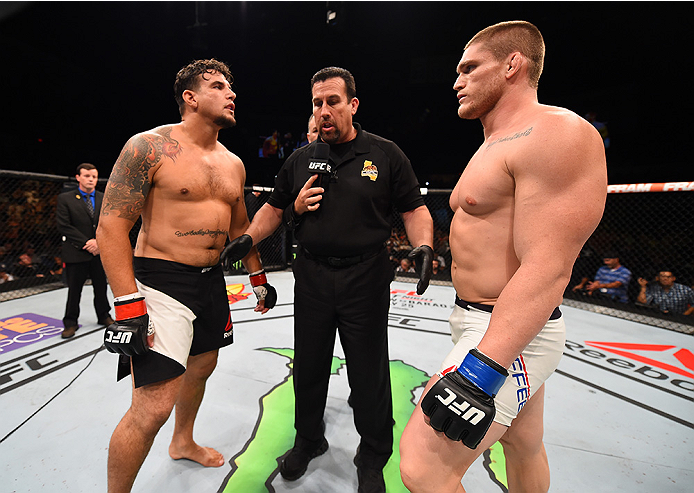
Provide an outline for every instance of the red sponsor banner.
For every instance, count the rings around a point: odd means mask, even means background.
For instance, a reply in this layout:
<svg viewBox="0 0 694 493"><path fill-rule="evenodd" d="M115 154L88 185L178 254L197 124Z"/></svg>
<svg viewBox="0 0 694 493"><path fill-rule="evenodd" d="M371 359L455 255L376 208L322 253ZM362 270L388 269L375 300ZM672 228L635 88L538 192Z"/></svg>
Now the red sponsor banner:
<svg viewBox="0 0 694 493"><path fill-rule="evenodd" d="M657 192L671 192L694 191L694 181L688 182L676 182L654 183L625 184L613 185L608 185L607 193L634 193Z"/></svg>

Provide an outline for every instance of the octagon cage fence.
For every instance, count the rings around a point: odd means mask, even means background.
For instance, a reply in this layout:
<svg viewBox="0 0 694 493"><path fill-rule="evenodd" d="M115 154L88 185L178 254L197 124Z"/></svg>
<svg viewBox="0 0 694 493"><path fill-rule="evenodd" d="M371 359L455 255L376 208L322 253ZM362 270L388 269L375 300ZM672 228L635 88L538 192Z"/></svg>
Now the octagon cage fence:
<svg viewBox="0 0 694 493"><path fill-rule="evenodd" d="M672 272L678 283L691 288L694 284L694 193L694 182L609 185L604 216L597 229L584 246L574 265L571 279L564 293L564 304L570 306L694 335L694 316L665 312L656 306L640 303L637 299L640 287L639 278L654 284L657 273L664 270ZM57 195L78 187L75 178L26 172L0 170L0 302L64 287L63 266L60 256L61 238L57 230L55 215ZM451 255L448 240L450 224L453 215L448 205L450 190L421 189L434 221L435 231L434 249L441 268L431 281L436 284L450 284ZM617 251L621 264L632 272L627 288L628 302L620 302L597 291L590 295L574 288L584 278L592 280L607 251ZM292 234L280 228L258 245L265 270L272 271L291 269L297 246ZM400 216L394 212L392 234L386 244L395 270L412 247L408 243ZM253 186L245 189L248 213L251 217L270 195L272 188ZM416 273L396 272L396 279L416 281ZM228 275L245 273L240 261L227 271ZM131 241L134 246L140 226L138 221L131 232ZM100 179L96 189L104 190L107 180Z"/></svg>

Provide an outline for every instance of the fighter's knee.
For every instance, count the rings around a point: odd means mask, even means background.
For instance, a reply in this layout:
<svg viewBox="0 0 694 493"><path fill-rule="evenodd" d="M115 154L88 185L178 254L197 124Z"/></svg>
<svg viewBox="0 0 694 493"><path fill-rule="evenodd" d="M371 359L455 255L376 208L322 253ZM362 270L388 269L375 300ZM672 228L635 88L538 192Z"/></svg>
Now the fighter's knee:
<svg viewBox="0 0 694 493"><path fill-rule="evenodd" d="M186 378L194 378L200 380L205 380L210 377L216 367L216 359L214 362L208 363L204 365L193 367L189 367L186 371Z"/></svg>
<svg viewBox="0 0 694 493"><path fill-rule="evenodd" d="M505 451L519 451L530 452L540 448L542 445L542 432L541 431L532 430L526 427L514 428L512 425L499 440Z"/></svg>
<svg viewBox="0 0 694 493"><path fill-rule="evenodd" d="M403 483L407 490L414 493L422 490L418 486L422 479L422 470L421 463L418 468L415 462L416 461L408 460L401 456L400 465L400 472Z"/></svg>
<svg viewBox="0 0 694 493"><path fill-rule="evenodd" d="M139 428L144 434L149 435L158 431L168 419L173 409L173 403L169 405L165 403L156 403L158 404L148 406L144 408L141 406L132 406L126 414L126 420L130 422L131 426Z"/></svg>
<svg viewBox="0 0 694 493"><path fill-rule="evenodd" d="M426 484L426 480L425 473L427 468L422 465L420 458L417 457L412 448L408 446L407 436L403 435L400 446L400 472L403 483L410 492L417 492L424 491L420 485Z"/></svg>
<svg viewBox="0 0 694 493"><path fill-rule="evenodd" d="M197 357L195 359L189 358L188 365L186 371L186 377L205 380L210 377L217 365L217 359L216 354L209 354L207 353Z"/></svg>

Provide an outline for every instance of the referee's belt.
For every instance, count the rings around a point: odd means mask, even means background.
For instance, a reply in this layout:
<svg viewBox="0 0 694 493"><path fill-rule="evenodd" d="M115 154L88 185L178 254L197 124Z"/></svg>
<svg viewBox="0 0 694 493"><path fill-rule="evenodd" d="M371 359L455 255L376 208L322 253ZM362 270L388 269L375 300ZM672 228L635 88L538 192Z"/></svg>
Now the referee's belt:
<svg viewBox="0 0 694 493"><path fill-rule="evenodd" d="M302 250L306 258L333 267L340 268L352 266L372 258L376 256L383 251L384 246L380 246L376 249L359 255L347 257L339 257L315 255L309 252L309 251L302 247Z"/></svg>
<svg viewBox="0 0 694 493"><path fill-rule="evenodd" d="M456 296L455 304L464 309L467 310L471 307L485 312L492 313L494 305L489 305L477 303L473 303L467 302L463 300ZM558 307L556 307L550 316L548 320L555 320L561 317L562 313Z"/></svg>

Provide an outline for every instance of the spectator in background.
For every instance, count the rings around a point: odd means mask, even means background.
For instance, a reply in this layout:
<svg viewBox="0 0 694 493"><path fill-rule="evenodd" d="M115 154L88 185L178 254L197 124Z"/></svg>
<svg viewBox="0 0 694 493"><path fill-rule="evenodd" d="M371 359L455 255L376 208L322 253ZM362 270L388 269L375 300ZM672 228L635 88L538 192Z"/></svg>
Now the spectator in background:
<svg viewBox="0 0 694 493"><path fill-rule="evenodd" d="M260 208L264 204L264 200L259 197L261 196L260 185L255 183L253 186L253 190L245 195L245 202L247 213L249 220L252 220L255 214Z"/></svg>
<svg viewBox="0 0 694 493"><path fill-rule="evenodd" d="M0 263L0 284L2 284L8 282L15 280L14 279L13 275L8 272L6 264L2 263Z"/></svg>
<svg viewBox="0 0 694 493"><path fill-rule="evenodd" d="M588 279L588 276L597 271L603 263L602 259L595 249L585 243L576 259L573 266L570 280L567 286L567 291L570 290L581 282L587 283ZM578 289L574 289L573 291L578 291Z"/></svg>
<svg viewBox="0 0 694 493"><path fill-rule="evenodd" d="M310 143L316 140L318 136L318 128L316 124L314 115L312 113L309 119L308 124L308 128L307 137L308 143Z"/></svg>
<svg viewBox="0 0 694 493"><path fill-rule="evenodd" d="M446 271L445 266L441 265L439 261L436 256L435 256L432 262L432 279L446 279L450 280L450 277L446 275Z"/></svg>
<svg viewBox="0 0 694 493"><path fill-rule="evenodd" d="M585 119L595 127L598 131L603 140L604 145L607 150L610 146L610 139L606 123L597 120L597 113L594 111L590 111L585 115Z"/></svg>
<svg viewBox="0 0 694 493"><path fill-rule="evenodd" d="M671 270L660 270L656 276L654 283L649 283L645 278L638 278L638 282L640 289L636 302L646 305L652 305L656 307L664 313L691 315L694 313L694 289L675 282L676 278L673 274Z"/></svg>
<svg viewBox="0 0 694 493"><path fill-rule="evenodd" d="M318 133L318 129L315 123L315 119L312 113L308 121L307 132L303 132L299 141L297 144L296 149L300 148L316 140Z"/></svg>
<svg viewBox="0 0 694 493"><path fill-rule="evenodd" d="M307 145L310 143L306 132L302 132L302 133L298 142L295 149L298 149Z"/></svg>
<svg viewBox="0 0 694 493"><path fill-rule="evenodd" d="M279 158L283 159L287 158L292 152L294 150L295 144L293 136L291 132L286 132L281 141L281 145L279 153Z"/></svg>
<svg viewBox="0 0 694 493"><path fill-rule="evenodd" d="M107 282L100 255L100 249L95 237L103 197L103 193L95 190L98 179L98 171L94 165L89 163L81 163L76 170L77 189L60 194L57 202L56 219L58 232L62 238L62 259L65 263L65 278L69 289L63 321L64 327L61 338L71 338L79 328L78 322L82 290L87 278L91 278L94 296L94 306L98 323L107 326L115 323L110 314L110 306L107 296Z"/></svg>
<svg viewBox="0 0 694 493"><path fill-rule="evenodd" d="M279 133L277 130L273 130L273 133L264 140L262 151L262 156L265 158L279 158Z"/></svg>
<svg viewBox="0 0 694 493"><path fill-rule="evenodd" d="M571 289L575 292L582 292L591 296L597 291L600 296L609 298L615 301L626 303L628 302L627 290L632 274L630 270L620 264L619 253L612 251L603 254L603 259L604 265L598 269L593 281L589 281L584 277L581 282Z"/></svg>
<svg viewBox="0 0 694 493"><path fill-rule="evenodd" d="M38 264L41 260L40 256L37 254L36 249L34 245L30 243L28 243L25 248L25 252L29 257L31 261L32 264Z"/></svg>
<svg viewBox="0 0 694 493"><path fill-rule="evenodd" d="M40 264L40 269L48 275L49 274L53 276L61 276L63 272L63 263L61 258L59 254L55 254L53 255L46 255L42 257Z"/></svg>
<svg viewBox="0 0 694 493"><path fill-rule="evenodd" d="M408 258L402 258L400 261L400 265L396 268L396 272L415 273L415 269L412 264L412 261Z"/></svg>
<svg viewBox="0 0 694 493"><path fill-rule="evenodd" d="M439 268L439 270L444 270L447 266L446 262L444 258L444 257L437 253L434 254L434 259L438 262Z"/></svg>
<svg viewBox="0 0 694 493"><path fill-rule="evenodd" d="M32 262L31 256L27 253L22 253L18 258L15 264L11 268L12 275L16 278L44 277L42 273L39 269L37 265Z"/></svg>

